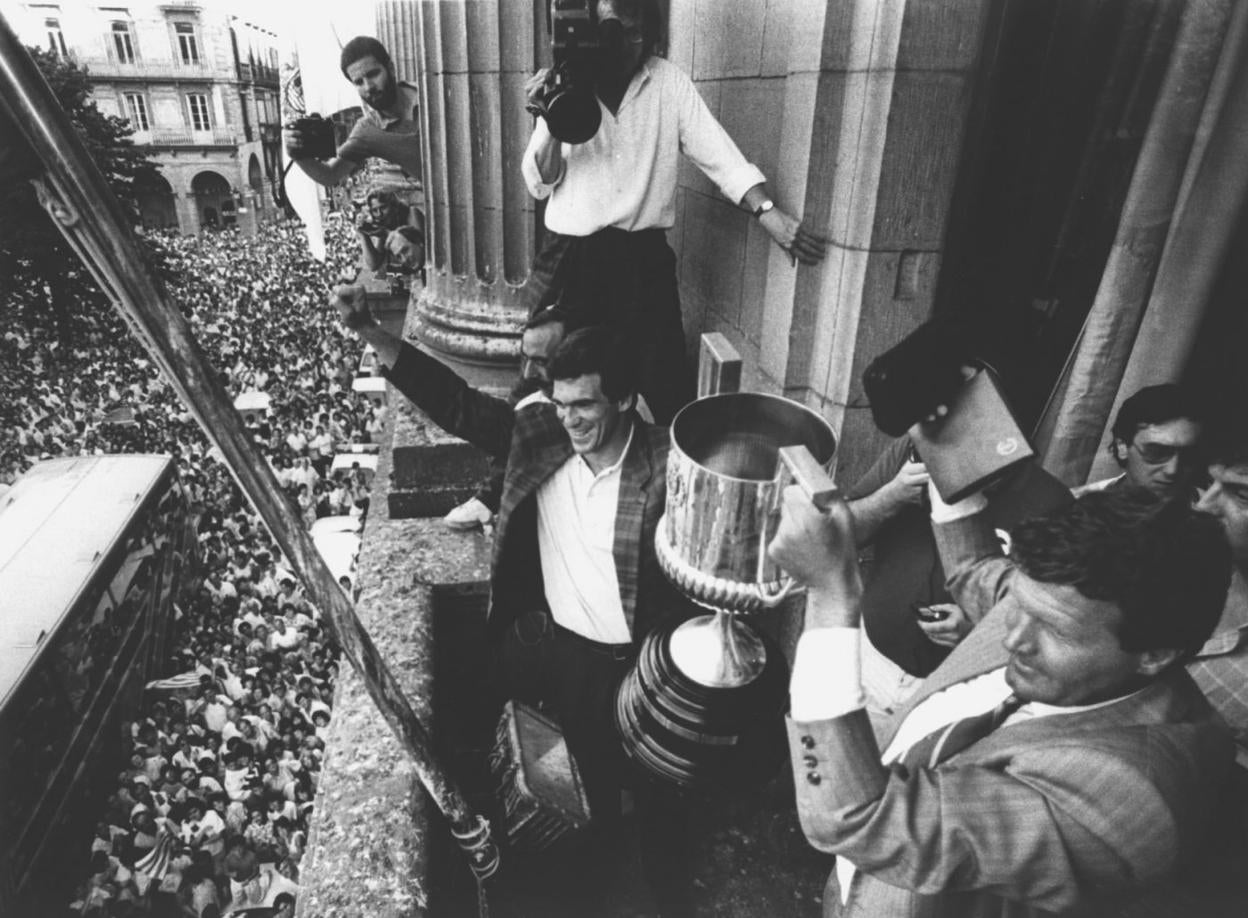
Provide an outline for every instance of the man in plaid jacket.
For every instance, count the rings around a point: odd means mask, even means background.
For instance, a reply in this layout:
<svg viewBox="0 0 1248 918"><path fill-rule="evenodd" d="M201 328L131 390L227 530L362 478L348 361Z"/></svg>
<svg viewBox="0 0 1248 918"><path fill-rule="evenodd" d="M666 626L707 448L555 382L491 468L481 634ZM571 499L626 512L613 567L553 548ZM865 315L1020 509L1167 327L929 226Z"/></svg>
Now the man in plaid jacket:
<svg viewBox="0 0 1248 918"><path fill-rule="evenodd" d="M799 816L811 844L839 856L825 895L826 916L950 916L1111 915L1200 856L1230 781L1234 743L1180 663L1206 641L1220 614L1229 577L1229 552L1214 521L1177 503L1160 506L1142 494L1094 494L1049 517L1026 522L1014 530L1011 562L1002 557L994 534L972 516L948 519L935 527L954 596L978 595L977 626L928 679L879 746L862 709L855 662L860 591L850 514L842 504L820 515L799 493L789 493L771 556L810 588L805 626L794 663L790 730Z"/></svg>
<svg viewBox="0 0 1248 918"><path fill-rule="evenodd" d="M335 303L346 325L375 348L388 379L442 428L507 461L494 540L487 630L500 650L495 670L508 697L553 708L580 769L600 837L611 837L620 816L620 791L626 768L612 713L616 691L646 634L664 617L693 612L664 578L654 551L654 535L666 502L667 429L647 425L636 414L636 361L617 333L601 327L580 329L561 342L550 362L551 398L515 409L506 401L475 390L447 367L380 328L369 313L362 287L338 289ZM664 913L687 911L678 801L647 788L637 788L643 863Z"/></svg>

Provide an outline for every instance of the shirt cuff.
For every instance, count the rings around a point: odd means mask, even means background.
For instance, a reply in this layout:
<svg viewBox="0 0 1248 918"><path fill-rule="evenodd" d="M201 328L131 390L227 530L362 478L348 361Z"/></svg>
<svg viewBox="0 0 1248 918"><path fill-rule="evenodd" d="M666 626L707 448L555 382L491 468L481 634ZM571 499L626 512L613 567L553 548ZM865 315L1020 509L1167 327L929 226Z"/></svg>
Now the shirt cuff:
<svg viewBox="0 0 1248 918"><path fill-rule="evenodd" d="M550 196L554 188L561 183L566 173L567 164L566 157L562 160L559 173L551 183L543 181L536 159L536 150L550 135L544 120L539 117L536 121L533 134L522 158L521 169L526 186L532 197L538 200L544 200Z"/></svg>
<svg viewBox="0 0 1248 918"><path fill-rule="evenodd" d="M974 493L953 504L946 503L941 497L933 481L929 480L928 487L931 508L930 512L931 520L936 523L946 523L971 516L982 511L988 507L988 501L982 493Z"/></svg>
<svg viewBox="0 0 1248 918"><path fill-rule="evenodd" d="M721 191L729 201L735 205L739 206L746 193L752 188L766 182L765 176L757 166L748 162L744 162L727 171L721 178L719 186Z"/></svg>
<svg viewBox="0 0 1248 918"><path fill-rule="evenodd" d="M798 641L790 684L790 715L793 721L802 723L835 718L865 706L861 685L859 654L860 628L831 627L810 629L804 632Z"/></svg>

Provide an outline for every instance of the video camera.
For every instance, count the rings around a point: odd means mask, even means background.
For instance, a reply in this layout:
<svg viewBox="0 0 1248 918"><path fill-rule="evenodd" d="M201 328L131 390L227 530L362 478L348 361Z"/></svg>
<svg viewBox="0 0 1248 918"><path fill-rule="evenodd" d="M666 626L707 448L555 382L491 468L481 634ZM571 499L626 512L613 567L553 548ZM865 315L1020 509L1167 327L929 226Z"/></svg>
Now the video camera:
<svg viewBox="0 0 1248 918"><path fill-rule="evenodd" d="M551 0L548 12L548 21L554 65L541 97L527 106L528 111L544 118L553 137L562 142L573 144L585 143L596 134L602 120L594 85L594 60L601 46L594 0Z"/></svg>
<svg viewBox="0 0 1248 918"><path fill-rule="evenodd" d="M1019 427L991 370L984 368L967 380L963 369L983 365L975 355L972 330L963 324L933 320L919 327L903 341L871 362L863 374L863 388L869 399L876 427L892 436L900 436L917 423L912 435L915 447L943 500L953 503L992 484L1035 455ZM938 420L920 424L942 404L948 413Z"/></svg>
<svg viewBox="0 0 1248 918"><path fill-rule="evenodd" d="M303 144L297 154L290 153L292 160L312 159L323 160L333 158L336 153L336 143L333 123L318 114L314 113L296 119L286 126L290 129L299 131L303 138Z"/></svg>

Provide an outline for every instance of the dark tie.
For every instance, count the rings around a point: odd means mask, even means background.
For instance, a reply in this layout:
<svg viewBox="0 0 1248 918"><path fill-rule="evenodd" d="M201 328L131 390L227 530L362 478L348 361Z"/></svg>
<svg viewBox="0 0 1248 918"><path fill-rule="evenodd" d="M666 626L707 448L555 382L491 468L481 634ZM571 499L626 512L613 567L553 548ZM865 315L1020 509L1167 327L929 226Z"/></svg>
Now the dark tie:
<svg viewBox="0 0 1248 918"><path fill-rule="evenodd" d="M1011 693L996 707L986 712L957 720L945 727L937 730L915 743L903 756L902 761L909 768L934 767L987 736L1003 724L1006 719L1022 707L1023 702Z"/></svg>

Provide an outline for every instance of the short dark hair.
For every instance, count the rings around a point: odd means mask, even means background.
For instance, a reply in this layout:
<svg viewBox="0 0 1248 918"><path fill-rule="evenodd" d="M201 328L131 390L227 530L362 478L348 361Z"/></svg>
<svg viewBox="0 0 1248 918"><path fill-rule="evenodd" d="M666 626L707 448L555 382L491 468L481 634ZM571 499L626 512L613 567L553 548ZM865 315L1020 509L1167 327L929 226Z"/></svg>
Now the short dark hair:
<svg viewBox="0 0 1248 918"><path fill-rule="evenodd" d="M550 324L559 323L563 325L566 334L574 330L571 313L559 304L552 304L539 310L529 317L522 327L524 331L540 328Z"/></svg>
<svg viewBox="0 0 1248 918"><path fill-rule="evenodd" d="M1213 428L1207 438L1205 452L1208 463L1229 467L1248 466L1248 420L1238 415L1231 415Z"/></svg>
<svg viewBox="0 0 1248 918"><path fill-rule="evenodd" d="M375 201L379 201L389 206L395 211L399 213L405 212L408 207L399 197L395 191L386 188L374 187L368 191L365 197L365 207Z"/></svg>
<svg viewBox="0 0 1248 918"><path fill-rule="evenodd" d="M1181 501L1163 501L1140 489L1114 489L1088 494L1054 514L1021 522L1012 532L1011 556L1023 574L1043 583L1071 585L1089 599L1113 601L1123 613L1118 635L1121 648L1130 652L1178 648L1184 657L1195 653L1212 634L1224 606L1231 575L1230 550L1221 524L1212 516L1196 511Z"/></svg>
<svg viewBox="0 0 1248 918"><path fill-rule="evenodd" d="M567 380L598 373L603 394L612 401L618 402L636 394L638 387L637 362L634 349L624 335L610 327L598 325L582 328L569 334L556 348L549 364L550 381Z"/></svg>
<svg viewBox="0 0 1248 918"><path fill-rule="evenodd" d="M391 234L396 234L401 236L414 244L424 244L424 235L420 228L409 225L403 225L393 230Z"/></svg>
<svg viewBox="0 0 1248 918"><path fill-rule="evenodd" d="M368 36L357 36L348 41L343 47L340 56L340 68L344 77L348 77L347 70L350 65L363 58L369 56L376 58L378 62L382 64L393 77L394 67L390 56L384 45L374 37Z"/></svg>
<svg viewBox="0 0 1248 918"><path fill-rule="evenodd" d="M665 16L658 0L611 0L616 13L619 15L641 20L644 46L647 54L661 56L665 54L667 37Z"/></svg>
<svg viewBox="0 0 1248 918"><path fill-rule="evenodd" d="M1123 402L1112 427L1113 439L1129 445L1138 431L1145 426L1163 423L1178 419L1189 419L1199 423L1204 417L1199 401L1189 389L1177 384L1168 383L1142 388Z"/></svg>

